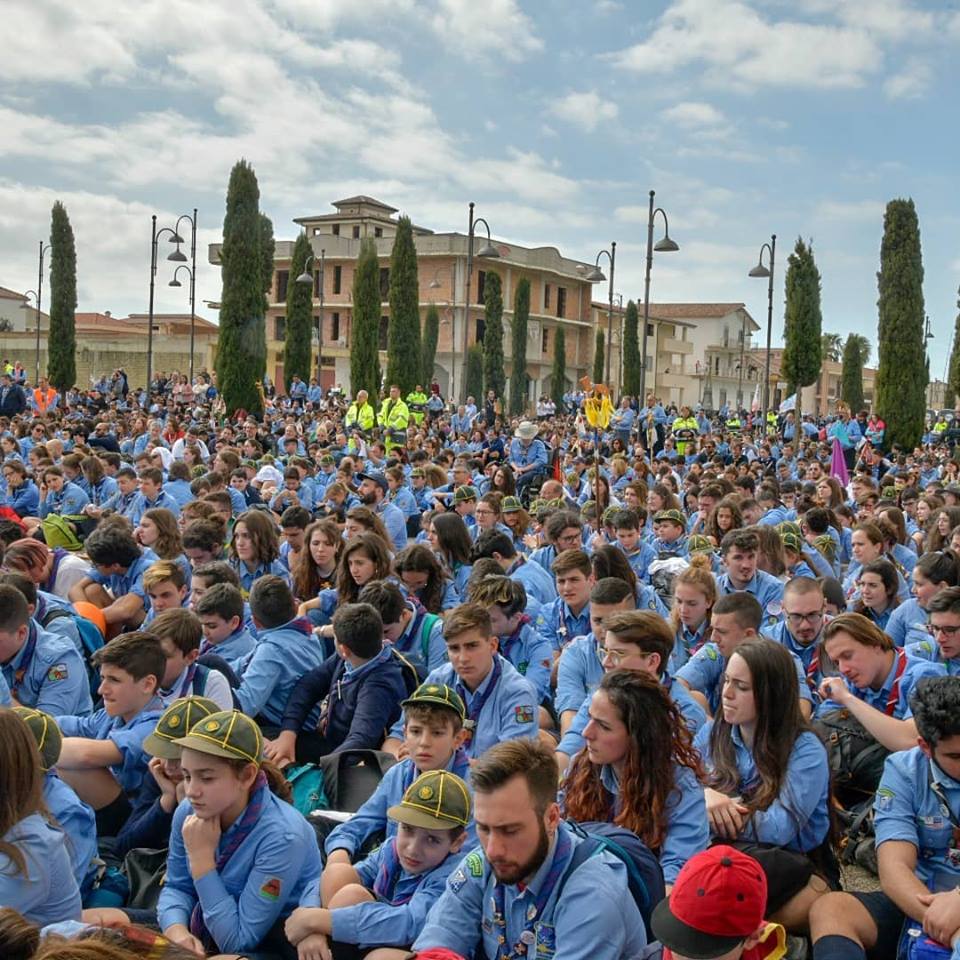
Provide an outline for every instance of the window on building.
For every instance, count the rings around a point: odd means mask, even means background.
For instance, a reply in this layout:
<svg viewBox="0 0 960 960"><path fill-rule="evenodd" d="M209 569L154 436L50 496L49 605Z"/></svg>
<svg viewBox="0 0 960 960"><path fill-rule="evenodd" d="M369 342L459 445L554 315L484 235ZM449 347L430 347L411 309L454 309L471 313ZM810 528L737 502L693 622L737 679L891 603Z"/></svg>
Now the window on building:
<svg viewBox="0 0 960 960"><path fill-rule="evenodd" d="M383 234L383 229L380 227L374 227L374 234L375 238L382 238Z"/></svg>
<svg viewBox="0 0 960 960"><path fill-rule="evenodd" d="M647 337L651 337L655 336L654 324L647 323Z"/></svg>
<svg viewBox="0 0 960 960"><path fill-rule="evenodd" d="M485 317L480 317L475 320L476 325L475 334L475 342L481 344L484 342L485 330Z"/></svg>
<svg viewBox="0 0 960 960"><path fill-rule="evenodd" d="M281 303L286 302L289 279L289 271L283 270L277 272L277 302Z"/></svg>
<svg viewBox="0 0 960 960"><path fill-rule="evenodd" d="M645 360L644 365L645 371L650 372L653 368L653 357L648 355Z"/></svg>
<svg viewBox="0 0 960 960"><path fill-rule="evenodd" d="M545 327L542 332L542 339L541 352L545 354L549 351L549 330Z"/></svg>
<svg viewBox="0 0 960 960"><path fill-rule="evenodd" d="M279 316L274 319L274 339L278 341L285 341L285 330L286 320L285 316Z"/></svg>
<svg viewBox="0 0 960 960"><path fill-rule="evenodd" d="M331 337L333 341L338 341L341 335L340 330L340 316L339 312L333 312L331 316Z"/></svg>
<svg viewBox="0 0 960 960"><path fill-rule="evenodd" d="M342 286L342 266L336 265L333 272L333 294L340 294Z"/></svg>
<svg viewBox="0 0 960 960"><path fill-rule="evenodd" d="M332 227L332 236L340 236L340 225L335 223Z"/></svg>
<svg viewBox="0 0 960 960"><path fill-rule="evenodd" d="M379 340L378 349L382 351L387 350L388 340L388 331L389 321L387 316L381 316L379 330Z"/></svg>
<svg viewBox="0 0 960 960"><path fill-rule="evenodd" d="M390 269L388 268L380 268L380 292L382 301L387 301L389 294Z"/></svg>
<svg viewBox="0 0 960 960"><path fill-rule="evenodd" d="M320 315L313 315L313 326L311 335L311 339L314 340L318 339L321 331L321 320Z"/></svg>
<svg viewBox="0 0 960 960"><path fill-rule="evenodd" d="M566 298L566 288L562 287L557 287L557 309L556 316L559 318L565 318Z"/></svg>
<svg viewBox="0 0 960 960"><path fill-rule="evenodd" d="M477 289L476 302L480 304L484 303L485 290L486 272L481 270L478 273Z"/></svg>
<svg viewBox="0 0 960 960"><path fill-rule="evenodd" d="M544 309L545 311L550 309L551 299L551 288L550 284L546 283L544 285Z"/></svg>
<svg viewBox="0 0 960 960"><path fill-rule="evenodd" d="M360 225L354 225L352 229L352 235L353 239L360 239Z"/></svg>

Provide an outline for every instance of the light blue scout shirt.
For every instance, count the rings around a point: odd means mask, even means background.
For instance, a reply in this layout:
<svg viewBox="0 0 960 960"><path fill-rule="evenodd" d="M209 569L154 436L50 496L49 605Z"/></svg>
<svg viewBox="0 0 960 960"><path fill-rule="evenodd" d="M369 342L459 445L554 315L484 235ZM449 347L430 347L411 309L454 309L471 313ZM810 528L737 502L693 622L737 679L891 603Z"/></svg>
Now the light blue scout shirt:
<svg viewBox="0 0 960 960"><path fill-rule="evenodd" d="M721 596L737 592L746 592L752 594L760 604L763 611L764 621L764 626L771 626L782 618L782 600L784 585L780 580L761 570L757 570L753 578L742 591L738 591L730 582L728 573L723 573L717 579L718 590Z"/></svg>
<svg viewBox="0 0 960 960"><path fill-rule="evenodd" d="M658 559L658 552L649 544L640 540L637 548L632 554L627 554L618 541L615 545L625 554L631 568L637 576L638 581L649 583L650 579L648 569L650 564Z"/></svg>
<svg viewBox="0 0 960 960"><path fill-rule="evenodd" d="M83 897L92 890L99 868L95 863L99 856L97 841L95 813L92 808L80 799L71 787L59 778L52 769L44 775L43 796L48 808L68 838L66 845L72 865L73 873Z"/></svg>
<svg viewBox="0 0 960 960"><path fill-rule="evenodd" d="M229 559L230 565L238 575L240 582L240 588L244 599L248 599L254 583L259 577L267 575L275 575L281 578L290 587L292 583L290 572L279 559L269 564L260 564L252 571L247 567L246 563L238 559Z"/></svg>
<svg viewBox="0 0 960 960"><path fill-rule="evenodd" d="M203 639L200 649L200 655L211 653L224 659L231 668L236 672L240 664L255 648L256 642L245 626L241 626L224 640L217 644L211 644Z"/></svg>
<svg viewBox="0 0 960 960"><path fill-rule="evenodd" d="M505 740L528 737L535 738L538 732L538 697L532 685L511 663L498 654L494 658L494 666L475 691L470 694L456 674L452 665L447 663L432 671L424 683L444 684L456 690L465 703L469 722L474 722L471 740L464 748L471 758L477 758L491 746ZM390 738L403 740L404 714L390 730Z"/></svg>
<svg viewBox="0 0 960 960"><path fill-rule="evenodd" d="M926 676L942 676L947 673L943 665L908 656L903 649L898 648L892 665L887 677L879 690L855 687L848 679L842 678L849 691L856 697L878 710L898 719L908 719L912 717L912 711L909 704L909 696L918 681ZM827 712L842 709L839 704L826 699L817 707L815 715L820 716ZM899 664L903 661L902 670Z"/></svg>
<svg viewBox="0 0 960 960"><path fill-rule="evenodd" d="M960 881L960 857L957 853L951 816L955 819L960 812L960 783L947 776L936 763L925 756L919 747L888 755L874 802L876 844L878 848L886 841L905 841L917 848L916 874L932 893L952 890ZM938 784L950 808L946 809L931 787L931 781Z"/></svg>
<svg viewBox="0 0 960 960"><path fill-rule="evenodd" d="M161 891L157 908L160 929L179 923L189 927L192 911L199 901L207 930L222 952L241 953L254 950L267 935L276 922L290 914L297 906L305 890L319 878L322 867L314 831L302 814L266 789L259 818L222 870L213 869L194 882L192 878L182 835L183 822L194 811L188 799L181 801L173 816L166 879ZM244 819L242 814L220 838L217 853L219 857Z"/></svg>
<svg viewBox="0 0 960 960"><path fill-rule="evenodd" d="M377 512L384 525L396 551L404 549L407 544L406 516L400 508L385 500L380 503Z"/></svg>
<svg viewBox="0 0 960 960"><path fill-rule="evenodd" d="M765 810L756 811L748 820L741 834L743 838L803 852L811 851L821 844L829 831L830 776L827 753L820 739L811 730L800 734L794 743L779 797ZM758 784L758 774L752 753L742 740L739 727L734 725L731 734L739 776L738 793L746 798ZM694 745L699 750L708 770L712 768L710 749L710 736L714 721L710 721L697 734Z"/></svg>
<svg viewBox="0 0 960 960"><path fill-rule="evenodd" d="M298 681L307 673L324 662L324 653L319 639L313 634L310 622L304 619L296 619L276 628L261 630L256 646L238 665L241 685L233 692L239 708L251 718L262 716L271 724L281 725L288 699Z"/></svg>
<svg viewBox="0 0 960 960"><path fill-rule="evenodd" d="M552 544L548 544L533 551L528 558L530 562L538 564L552 577L552 564L558 555L556 547Z"/></svg>
<svg viewBox="0 0 960 960"><path fill-rule="evenodd" d="M447 648L443 633L443 621L439 616L428 613L411 601L407 601L406 607L414 613L401 636L392 644L416 670L419 678L423 680L431 670L435 669L447 661Z"/></svg>
<svg viewBox="0 0 960 960"><path fill-rule="evenodd" d="M121 574L103 575L92 565L87 575L92 581L99 584L109 590L112 596L116 599L128 594L134 594L141 598L144 610L149 610L150 602L142 583L143 575L147 568L160 559L150 548L141 548L141 554L125 572Z"/></svg>
<svg viewBox="0 0 960 960"><path fill-rule="evenodd" d="M516 631L509 635L498 637L500 654L512 663L517 669L533 686L541 702L550 698L551 692L551 676L553 661L552 651L549 643L535 628L529 617L524 616Z"/></svg>
<svg viewBox="0 0 960 960"><path fill-rule="evenodd" d="M706 812L704 788L689 767L674 764L674 788L669 797L665 811L667 823L666 830L658 855L666 884L673 884L681 868L693 855L706 849L710 844L709 823ZM601 768L601 783L614 800L611 821L620 811L620 781L615 769L608 764Z"/></svg>
<svg viewBox="0 0 960 960"><path fill-rule="evenodd" d="M371 892L380 875L386 891L376 891L377 900L332 910L332 940L343 943L357 944L365 949L381 945L409 945L422 930L429 911L443 893L448 877L462 860L463 852L449 854L441 864L425 874L410 875L396 862L395 837L391 837L362 861L354 865L362 885ZM319 881L316 886L319 894Z"/></svg>
<svg viewBox="0 0 960 960"><path fill-rule="evenodd" d="M604 672L599 651L599 646L592 632L582 636L576 637L564 649L559 660L554 705L558 714L572 710L579 710L585 699L597 689Z"/></svg>
<svg viewBox="0 0 960 960"><path fill-rule="evenodd" d="M58 514L62 516L72 516L80 514L85 506L89 503L89 499L84 491L76 484L66 480L59 494L50 489L45 498L40 503L40 517L44 518L51 514Z"/></svg>
<svg viewBox="0 0 960 960"><path fill-rule="evenodd" d="M604 850L591 857L564 879L565 867L581 840L561 821L543 864L522 891L515 885L498 884L488 863L480 850L470 852L449 877L445 891L429 913L425 926L411 948L416 952L444 947L464 957L477 956L492 960L498 955L500 935L505 937L504 950L526 960L558 960L591 956L592 960L618 960L642 956L647 943L644 922L630 892L626 864ZM497 889L503 894L503 914L496 910ZM584 909L585 904L603 904L603 910ZM534 913L540 899L543 905Z"/></svg>
<svg viewBox="0 0 960 960"><path fill-rule="evenodd" d="M944 660L940 646L933 639L928 637L928 639L908 645L904 648L909 657L927 661L942 665L949 676L960 675L960 659L956 658Z"/></svg>
<svg viewBox="0 0 960 960"><path fill-rule="evenodd" d="M677 677L692 689L701 693L706 697L711 713L715 714L720 704L726 660L715 643L709 641L677 672ZM813 701L811 691L806 681L805 669L796 655L792 655L798 679L798 690L801 700Z"/></svg>
<svg viewBox="0 0 960 960"><path fill-rule="evenodd" d="M703 645L703 638L709 623L705 619L695 631L691 631L681 623L675 633L674 647L668 662L668 669L670 673L675 673L688 662L691 656L691 652L696 653Z"/></svg>
<svg viewBox="0 0 960 960"><path fill-rule="evenodd" d="M667 673L661 678L661 682L666 686L671 698L683 717L691 733L695 734L707 722L707 716L701 705L695 701L685 686ZM583 732L589 720L589 711L592 695L591 693L582 701L577 713L557 747L557 751L571 757L585 747Z"/></svg>
<svg viewBox="0 0 960 960"><path fill-rule="evenodd" d="M86 666L73 641L40 629L35 620L30 618L27 640L12 660L1 668L6 685L21 705L38 709L53 716L64 714L87 717L93 709Z"/></svg>
<svg viewBox="0 0 960 960"><path fill-rule="evenodd" d="M120 717L110 717L104 709L97 710L91 717L58 716L54 717L64 737L78 737L90 739L111 741L121 753L121 763L108 768L128 796L138 791L146 774L149 757L142 751L142 741L155 729L156 723L163 711L163 706L157 698L149 702L131 721L126 722Z"/></svg>
<svg viewBox="0 0 960 960"><path fill-rule="evenodd" d="M338 849L346 850L353 858L368 839L380 833L389 838L397 834L397 823L387 817L387 810L392 806L399 804L406 790L421 773L411 758L405 758L388 770L372 795L349 820L336 826L327 837L323 848L328 856ZM469 783L469 756L461 749L453 754L445 768ZM472 846L475 841L475 831L471 820L468 844Z"/></svg>
<svg viewBox="0 0 960 960"><path fill-rule="evenodd" d="M527 466L535 463L539 469L545 469L548 463L546 448L543 442L536 438L526 445L519 438L515 438L510 442L508 462L514 466ZM538 470L524 472L536 474Z"/></svg>
<svg viewBox="0 0 960 960"><path fill-rule="evenodd" d="M886 626L885 631L897 647L905 647L913 643L929 640L930 636L927 629L929 615L916 598L912 598L898 605L891 614Z"/></svg>
<svg viewBox="0 0 960 960"><path fill-rule="evenodd" d="M66 600L51 593L38 589L34 617L46 632L63 637L71 641L83 657L85 652L73 605ZM65 611L68 615L51 616L48 622L44 623L51 611Z"/></svg>
<svg viewBox="0 0 960 960"><path fill-rule="evenodd" d="M154 501L149 501L143 493L138 493L131 506L130 518L132 523L137 526L144 513L151 509L163 508L169 510L175 517L179 517L180 507L176 500L161 487Z"/></svg>
<svg viewBox="0 0 960 960"><path fill-rule="evenodd" d="M542 605L546 605L555 601L558 597L554 579L544 568L537 563L528 561L523 557L518 557L516 561L506 570L505 575L521 583L524 587L528 596L534 598Z"/></svg>
<svg viewBox="0 0 960 960"><path fill-rule="evenodd" d="M763 636L786 647L801 663L813 701L819 703L818 687L824 677L837 675L837 671L821 648L822 631L814 641L807 645L800 644L790 632L786 621L782 621L769 628L762 631Z"/></svg>
<svg viewBox="0 0 960 960"><path fill-rule="evenodd" d="M543 606L541 614L543 621L539 628L541 635L547 640L554 651L561 651L573 638L590 633L590 605L588 601L579 614L575 614L563 599L559 597L551 603Z"/></svg>
<svg viewBox="0 0 960 960"><path fill-rule="evenodd" d="M0 707L12 707L12 700L8 686L3 676L2 672L0 672Z"/></svg>
<svg viewBox="0 0 960 960"><path fill-rule="evenodd" d="M843 581L843 590L848 602L848 609L852 609L852 605L859 597L858 581L862 567L854 561L851 564ZM898 586L897 598L902 604L910 598L910 587L898 568L896 571ZM881 559L889 559L888 556Z"/></svg>
<svg viewBox="0 0 960 960"><path fill-rule="evenodd" d="M68 853L63 831L49 824L38 812L18 822L4 835L3 840L17 847L26 859L27 870L25 875L17 871L16 867L6 854L0 852L0 904L18 911L28 920L39 926L65 920L79 920L81 913L81 898Z"/></svg>

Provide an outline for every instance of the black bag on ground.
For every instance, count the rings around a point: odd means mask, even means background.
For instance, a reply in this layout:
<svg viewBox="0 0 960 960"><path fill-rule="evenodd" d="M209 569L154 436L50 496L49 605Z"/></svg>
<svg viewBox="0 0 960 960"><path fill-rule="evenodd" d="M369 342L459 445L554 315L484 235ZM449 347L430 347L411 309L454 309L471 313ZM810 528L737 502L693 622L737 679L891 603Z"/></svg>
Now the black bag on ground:
<svg viewBox="0 0 960 960"><path fill-rule="evenodd" d="M845 709L827 712L813 722L814 728L824 743L828 754L834 793L837 799L846 810L856 807L865 799L872 799L879 785L888 751L865 727Z"/></svg>

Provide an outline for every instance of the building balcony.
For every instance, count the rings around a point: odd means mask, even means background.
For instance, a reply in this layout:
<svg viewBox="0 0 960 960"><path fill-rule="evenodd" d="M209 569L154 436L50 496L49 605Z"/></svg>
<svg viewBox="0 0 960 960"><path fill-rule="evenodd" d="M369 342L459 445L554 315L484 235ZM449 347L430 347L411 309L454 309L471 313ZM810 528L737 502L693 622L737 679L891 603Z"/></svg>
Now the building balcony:
<svg viewBox="0 0 960 960"><path fill-rule="evenodd" d="M665 354L672 354L689 355L693 353L694 347L693 342L671 338L663 338L657 344L658 353Z"/></svg>

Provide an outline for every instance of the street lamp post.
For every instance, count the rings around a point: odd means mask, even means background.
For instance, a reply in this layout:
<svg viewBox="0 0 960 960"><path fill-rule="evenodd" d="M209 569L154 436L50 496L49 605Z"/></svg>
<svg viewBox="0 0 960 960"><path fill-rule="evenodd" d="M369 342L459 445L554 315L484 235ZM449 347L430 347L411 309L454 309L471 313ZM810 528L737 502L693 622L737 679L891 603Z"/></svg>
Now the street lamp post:
<svg viewBox="0 0 960 960"><path fill-rule="evenodd" d="M468 239L466 273L463 342L463 354L465 367L466 362L469 320L471 281L474 255L473 246L476 225L481 222L486 229L487 241L476 253L476 257L497 258L501 255L492 243L491 232L488 222L483 218L474 218L475 203L471 201L469 207ZM451 401L457 393L454 386L456 373L456 341L454 335L451 346L452 351L451 366ZM461 382L465 393L466 379L466 368Z"/></svg>
<svg viewBox="0 0 960 960"><path fill-rule="evenodd" d="M51 244L40 240L39 245L38 282L36 294L37 310L35 349L35 374L34 387L39 382L40 376L41 327L42 301L42 286L45 254L51 249Z"/></svg>
<svg viewBox="0 0 960 960"><path fill-rule="evenodd" d="M659 252L675 252L679 250L678 244L669 237L668 217L662 208L654 208L655 191L651 190L649 194L649 209L647 239L642 346L640 393L639 401L645 402L646 395L645 391L647 358L647 334L649 318L649 298L651 275L654 251ZM664 223L664 237L654 245L653 240L654 221L657 213L662 215Z"/></svg>
<svg viewBox="0 0 960 960"><path fill-rule="evenodd" d="M762 419L762 436L766 435L768 413L770 409L770 399L769 395L770 385L771 348L773 304L775 259L776 235L772 234L770 243L764 243L761 248L758 259L758 264L750 270L748 276L756 278L768 278L768 308L766 338L765 369L765 380L763 394ZM769 268L763 265L763 256L765 249L769 254Z"/></svg>
<svg viewBox="0 0 960 960"><path fill-rule="evenodd" d="M599 265L599 261L602 256L606 256L609 262L610 268L608 291L608 318L606 336L605 380L608 387L612 387L610 374L612 346L612 327L616 246L616 241L611 241L609 250L603 249L596 256L594 268L587 274L585 279L590 282L600 282L606 279Z"/></svg>
<svg viewBox="0 0 960 960"><path fill-rule="evenodd" d="M325 291L324 287L325 271L325 248L322 248L320 254L320 267L317 282L319 289L319 311L317 337L318 341L317 376L317 381L322 393L321 373L323 340L324 308L324 301ZM303 273L295 279L297 283L314 285L314 279L311 268L316 260L316 255L312 252L305 262Z"/></svg>

